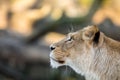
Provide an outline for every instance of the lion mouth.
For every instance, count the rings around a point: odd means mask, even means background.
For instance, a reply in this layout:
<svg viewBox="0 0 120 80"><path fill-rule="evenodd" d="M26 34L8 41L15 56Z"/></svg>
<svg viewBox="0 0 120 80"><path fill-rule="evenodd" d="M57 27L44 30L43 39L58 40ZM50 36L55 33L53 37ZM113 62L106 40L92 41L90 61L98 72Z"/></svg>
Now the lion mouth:
<svg viewBox="0 0 120 80"><path fill-rule="evenodd" d="M51 57L50 56L51 59L61 64L62 64L66 61L61 60L57 60Z"/></svg>

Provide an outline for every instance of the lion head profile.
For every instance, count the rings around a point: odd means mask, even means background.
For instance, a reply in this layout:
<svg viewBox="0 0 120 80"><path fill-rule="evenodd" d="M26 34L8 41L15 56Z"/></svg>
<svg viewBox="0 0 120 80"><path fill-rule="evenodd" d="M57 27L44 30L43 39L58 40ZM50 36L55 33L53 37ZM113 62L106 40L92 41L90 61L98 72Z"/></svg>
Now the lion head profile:
<svg viewBox="0 0 120 80"><path fill-rule="evenodd" d="M59 68L57 67L62 66L66 65L69 66L78 73L85 75L86 79L87 80L120 80L120 42L118 42L106 36L101 32L99 30L97 26L93 25L92 26L88 26L82 29L75 32L70 33L62 40L58 42L51 45L50 48L51 49L50 58L51 66L54 68Z"/></svg>

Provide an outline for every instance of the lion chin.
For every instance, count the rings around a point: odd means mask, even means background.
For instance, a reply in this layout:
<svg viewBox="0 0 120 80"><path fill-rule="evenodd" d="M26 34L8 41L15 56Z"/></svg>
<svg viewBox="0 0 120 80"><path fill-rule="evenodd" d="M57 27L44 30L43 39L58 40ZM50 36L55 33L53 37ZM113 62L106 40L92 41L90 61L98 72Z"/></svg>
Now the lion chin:
<svg viewBox="0 0 120 80"><path fill-rule="evenodd" d="M61 66L59 63L51 59L50 58L50 63L52 68L57 68Z"/></svg>

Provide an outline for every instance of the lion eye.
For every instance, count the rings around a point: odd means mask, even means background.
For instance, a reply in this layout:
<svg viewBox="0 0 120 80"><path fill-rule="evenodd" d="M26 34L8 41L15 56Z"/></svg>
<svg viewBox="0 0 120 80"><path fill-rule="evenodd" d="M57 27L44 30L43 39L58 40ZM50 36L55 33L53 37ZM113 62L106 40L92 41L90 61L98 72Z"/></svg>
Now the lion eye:
<svg viewBox="0 0 120 80"><path fill-rule="evenodd" d="M68 41L72 41L73 39L74 38L70 37L66 40Z"/></svg>

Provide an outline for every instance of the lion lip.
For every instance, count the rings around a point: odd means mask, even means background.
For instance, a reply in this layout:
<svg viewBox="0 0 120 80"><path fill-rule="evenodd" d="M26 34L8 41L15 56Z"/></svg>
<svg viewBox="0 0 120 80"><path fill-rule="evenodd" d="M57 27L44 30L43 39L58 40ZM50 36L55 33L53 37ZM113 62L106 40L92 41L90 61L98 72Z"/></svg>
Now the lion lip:
<svg viewBox="0 0 120 80"><path fill-rule="evenodd" d="M51 57L50 56L51 59L59 63L63 64L64 62L65 61L59 60L57 60Z"/></svg>

